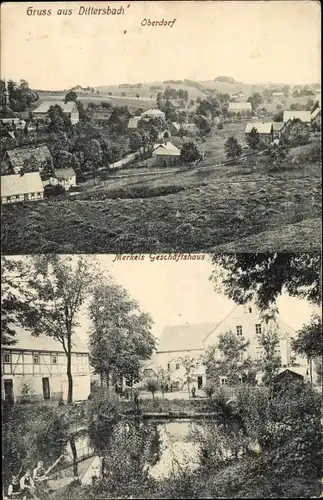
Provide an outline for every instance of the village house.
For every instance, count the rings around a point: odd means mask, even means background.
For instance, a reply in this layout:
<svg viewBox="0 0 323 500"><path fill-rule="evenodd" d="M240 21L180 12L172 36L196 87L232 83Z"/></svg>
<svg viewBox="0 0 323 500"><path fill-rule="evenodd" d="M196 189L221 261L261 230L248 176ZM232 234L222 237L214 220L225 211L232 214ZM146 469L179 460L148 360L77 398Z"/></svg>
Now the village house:
<svg viewBox="0 0 323 500"><path fill-rule="evenodd" d="M315 125L320 128L321 126L321 109L322 108L318 107L311 113L311 125Z"/></svg>
<svg viewBox="0 0 323 500"><path fill-rule="evenodd" d="M288 110L283 112L283 122L286 123L295 119L299 119L302 122L308 125L310 125L311 121L311 112L309 111L292 111Z"/></svg>
<svg viewBox="0 0 323 500"><path fill-rule="evenodd" d="M112 111L105 109L93 109L90 114L92 120L95 124L100 125L107 125L109 122L110 116L111 118Z"/></svg>
<svg viewBox="0 0 323 500"><path fill-rule="evenodd" d="M284 93L280 91L276 91L272 93L272 97L276 99L278 99L276 98L280 99L284 98Z"/></svg>
<svg viewBox="0 0 323 500"><path fill-rule="evenodd" d="M78 124L79 120L79 114L78 109L75 102L70 101L66 103L63 101L57 101L51 100L53 101L43 101L33 112L33 116L37 119L44 120L47 118L49 109L52 106L58 105L66 115L70 118L72 125Z"/></svg>
<svg viewBox="0 0 323 500"><path fill-rule="evenodd" d="M235 114L239 113L243 115L253 114L252 113L252 108L251 103L247 102L230 102L229 105L228 110L229 114L235 115Z"/></svg>
<svg viewBox="0 0 323 500"><path fill-rule="evenodd" d="M205 387L207 381L204 367L201 361L203 356L208 348L217 344L220 335L231 332L239 338L250 342L245 351L241 353L241 360L249 356L253 361L261 361L264 356L264 350L259 341L262 334L269 331L277 332L278 342L275 351L280 360L282 369L291 367L296 359L298 369L305 373L308 369L306 362L300 358L293 357L291 347L291 340L297 332L279 318L267 322L261 318L259 310L252 304L235 306L225 318L219 323L209 323L194 325L182 325L171 327L167 327L163 330L153 363L150 367L156 372L158 367L164 368L169 374L170 380L177 384L181 388L185 383L185 369L182 362L187 356L193 359L195 366L192 371L193 381L198 389ZM226 385L226 377L220 377L220 385ZM218 350L214 356L221 358L221 354ZM259 372L257 377L260 381L263 373Z"/></svg>
<svg viewBox="0 0 323 500"><path fill-rule="evenodd" d="M204 344L203 342L205 338L216 327L216 323L202 323L194 325L188 325L166 326L162 332L157 350L154 359L154 363L155 367L162 367L169 375L170 382L179 389L183 389L186 383L185 370L183 364L185 357L194 358L194 368L191 373L192 383L196 383L196 388L200 389L205 386L205 368L202 363L201 359L205 352ZM148 367L155 371L154 366Z"/></svg>
<svg viewBox="0 0 323 500"><path fill-rule="evenodd" d="M129 119L128 125L128 129L132 129L130 130L136 129L138 128L138 124L141 119L142 119L141 116L134 116Z"/></svg>
<svg viewBox="0 0 323 500"><path fill-rule="evenodd" d="M66 372L67 368L67 358L62 345L56 339L46 336L35 337L20 327L16 333L17 343L11 346L1 346L1 374L2 398L12 398L17 401L27 392L34 395L37 400L67 400L68 385ZM90 392L90 375L88 350L76 335L73 335L72 356L73 400L86 400Z"/></svg>
<svg viewBox="0 0 323 500"><path fill-rule="evenodd" d="M283 138L284 132L284 126L285 126L284 122L274 122L272 123L273 127L273 138L274 140L278 139L280 142Z"/></svg>
<svg viewBox="0 0 323 500"><path fill-rule="evenodd" d="M260 136L261 140L267 144L270 144L273 140L274 135L273 132L273 123L271 122L250 122L246 124L245 132L246 138L250 134L253 129L256 129Z"/></svg>
<svg viewBox="0 0 323 500"><path fill-rule="evenodd" d="M181 130L182 126L180 123L176 122L172 122L169 126L170 131L171 135L175 136L179 135L179 131Z"/></svg>
<svg viewBox="0 0 323 500"><path fill-rule="evenodd" d="M156 159L156 166L172 166L176 165L180 163L180 155L181 153L179 149L170 142L163 142L165 143L155 145L154 150L152 154Z"/></svg>
<svg viewBox="0 0 323 500"><path fill-rule="evenodd" d="M3 125L17 125L20 121L20 117L10 109L8 108L2 108L0 111L0 123Z"/></svg>
<svg viewBox="0 0 323 500"><path fill-rule="evenodd" d="M1 176L1 203L4 204L14 203L26 201L33 201L43 199L44 193L44 189L40 174L39 172L32 172L23 174L7 175Z"/></svg>
<svg viewBox="0 0 323 500"><path fill-rule="evenodd" d="M142 113L141 117L148 120L153 118L157 118L157 117L165 119L165 113L158 109L150 109Z"/></svg>
<svg viewBox="0 0 323 500"><path fill-rule="evenodd" d="M24 168L41 171L47 166L52 165L52 156L49 149L46 145L40 145L35 147L19 148L14 149L6 151L4 157L4 161L7 161L13 172L17 174Z"/></svg>
<svg viewBox="0 0 323 500"><path fill-rule="evenodd" d="M49 183L54 186L57 185L61 185L66 191L70 189L71 187L75 187L76 185L76 174L74 169L70 167L70 168L59 169L55 169L54 172L54 176L50 178L50 182Z"/></svg>

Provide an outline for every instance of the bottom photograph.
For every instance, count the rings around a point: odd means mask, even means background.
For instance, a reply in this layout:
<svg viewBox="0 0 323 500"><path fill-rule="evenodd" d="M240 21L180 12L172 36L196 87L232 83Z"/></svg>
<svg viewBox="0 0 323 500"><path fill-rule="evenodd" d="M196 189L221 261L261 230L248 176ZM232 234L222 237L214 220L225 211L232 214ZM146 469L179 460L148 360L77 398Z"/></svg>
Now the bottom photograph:
<svg viewBox="0 0 323 500"><path fill-rule="evenodd" d="M322 498L322 332L321 309L321 257L317 254L175 254L105 255L46 255L5 257L1 259L2 273L1 324L2 460L3 498L50 500L137 498Z"/></svg>

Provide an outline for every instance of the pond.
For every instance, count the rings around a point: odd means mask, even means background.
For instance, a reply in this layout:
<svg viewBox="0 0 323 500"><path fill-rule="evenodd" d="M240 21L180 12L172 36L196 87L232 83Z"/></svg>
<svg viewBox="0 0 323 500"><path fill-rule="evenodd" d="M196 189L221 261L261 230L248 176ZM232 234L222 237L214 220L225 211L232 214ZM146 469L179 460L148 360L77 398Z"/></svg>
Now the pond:
<svg viewBox="0 0 323 500"><path fill-rule="evenodd" d="M125 468L128 461L138 455L136 464L148 472L151 477L157 480L166 478L182 467L197 468L200 462L199 457L200 446L196 439L205 432L204 424L199 421L183 419L176 420L141 422L122 422L115 426L113 431L109 430L107 436L105 431L91 439L95 450L99 452L93 460L91 465L82 478L82 484L91 484L93 474L99 477L102 467L102 458L104 455L108 475L110 465L115 452ZM77 441L77 447L80 451L91 449L88 436L84 436Z"/></svg>

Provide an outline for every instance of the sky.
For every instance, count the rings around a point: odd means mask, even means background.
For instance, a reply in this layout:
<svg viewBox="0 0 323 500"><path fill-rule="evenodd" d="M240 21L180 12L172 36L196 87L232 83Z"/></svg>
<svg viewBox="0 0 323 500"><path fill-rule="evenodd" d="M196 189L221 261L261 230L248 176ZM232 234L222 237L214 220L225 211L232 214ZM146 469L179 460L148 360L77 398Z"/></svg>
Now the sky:
<svg viewBox="0 0 323 500"><path fill-rule="evenodd" d="M125 261L115 260L115 255L96 255L95 258L103 273L111 276L115 282L121 285L127 290L131 297L138 301L142 312L150 313L154 322L152 333L159 338L165 326L172 325L207 323L219 323L233 308L236 304L224 295L215 292L213 284L209 279L213 268L209 256L205 256L204 260L152 261L147 253L144 260L132 261ZM277 304L279 309L280 319L296 330L309 321L313 310L312 306L306 301L283 295L278 299ZM76 333L86 344L90 324L84 313L80 322L81 326Z"/></svg>
<svg viewBox="0 0 323 500"><path fill-rule="evenodd" d="M291 84L303 84L320 82L320 3L313 0L249 1L174 1L162 2L126 0L128 2L38 2L33 5L35 10L51 9L51 15L27 15L27 9L32 3L18 2L4 2L1 7L1 76L18 81L22 78L28 81L32 88L45 89L66 89L76 85L89 86L111 85L123 83L150 82L168 79L212 80L217 76L231 76L240 82L249 83L277 82ZM79 6L103 8L124 8L124 15L79 15ZM144 19L154 21L175 21L172 26L141 26ZM58 8L65 9L72 8L72 15L57 15Z"/></svg>

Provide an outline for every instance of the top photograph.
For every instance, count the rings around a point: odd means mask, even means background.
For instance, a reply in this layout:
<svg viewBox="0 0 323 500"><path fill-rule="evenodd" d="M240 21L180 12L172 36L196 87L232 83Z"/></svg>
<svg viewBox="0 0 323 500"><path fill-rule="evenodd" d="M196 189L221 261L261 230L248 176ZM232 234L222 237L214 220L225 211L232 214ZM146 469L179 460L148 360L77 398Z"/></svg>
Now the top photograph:
<svg viewBox="0 0 323 500"><path fill-rule="evenodd" d="M125 2L5 2L1 7L0 139L1 145L1 248L4 255L41 254L154 253L321 252L321 3L314 1L129 1Z"/></svg>

